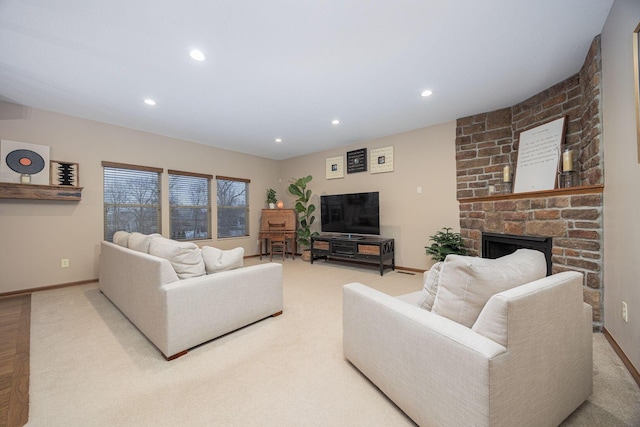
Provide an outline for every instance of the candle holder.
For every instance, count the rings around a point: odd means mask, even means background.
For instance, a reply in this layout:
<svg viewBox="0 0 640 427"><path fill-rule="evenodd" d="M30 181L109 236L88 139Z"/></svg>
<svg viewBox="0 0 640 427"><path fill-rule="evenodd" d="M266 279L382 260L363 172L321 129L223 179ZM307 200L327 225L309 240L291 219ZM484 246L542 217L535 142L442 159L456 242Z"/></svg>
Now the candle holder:
<svg viewBox="0 0 640 427"><path fill-rule="evenodd" d="M23 184L30 184L31 182L31 175L27 173L23 173L20 177L20 182Z"/></svg>
<svg viewBox="0 0 640 427"><path fill-rule="evenodd" d="M565 171L560 174L560 188L568 188L575 187L576 185L576 178L577 174L573 171Z"/></svg>
<svg viewBox="0 0 640 427"><path fill-rule="evenodd" d="M502 184L500 187L499 193L508 194L512 192L512 173L510 164L507 164L503 169Z"/></svg>
<svg viewBox="0 0 640 427"><path fill-rule="evenodd" d="M562 172L559 173L559 188L569 188L577 186L577 160L575 157L576 151L572 149L566 148L562 154Z"/></svg>
<svg viewBox="0 0 640 427"><path fill-rule="evenodd" d="M512 182L503 182L501 186L500 193L504 194L508 194L512 193Z"/></svg>

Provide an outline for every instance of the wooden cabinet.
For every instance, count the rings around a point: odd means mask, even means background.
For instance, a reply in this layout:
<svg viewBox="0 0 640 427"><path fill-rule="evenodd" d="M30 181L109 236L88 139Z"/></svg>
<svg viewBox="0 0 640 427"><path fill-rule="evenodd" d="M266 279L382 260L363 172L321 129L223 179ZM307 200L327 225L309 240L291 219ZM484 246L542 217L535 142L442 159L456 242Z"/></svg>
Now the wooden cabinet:
<svg viewBox="0 0 640 427"><path fill-rule="evenodd" d="M328 235L322 236L322 235L312 239L311 252L311 263L316 259L323 258L328 259L332 258L370 264L378 264L380 271L380 275L383 275L384 268L388 267L395 271L395 262L394 239L370 236Z"/></svg>

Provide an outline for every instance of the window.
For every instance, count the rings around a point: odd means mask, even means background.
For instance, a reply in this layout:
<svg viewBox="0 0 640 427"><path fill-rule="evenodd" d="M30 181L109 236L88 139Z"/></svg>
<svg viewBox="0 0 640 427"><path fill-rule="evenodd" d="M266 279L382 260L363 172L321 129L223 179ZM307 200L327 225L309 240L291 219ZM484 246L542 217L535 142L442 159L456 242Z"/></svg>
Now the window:
<svg viewBox="0 0 640 427"><path fill-rule="evenodd" d="M146 234L159 233L161 228L161 209L160 205L161 191L161 174L164 169L107 162L102 162L103 169L104 201L104 239L112 242L114 232L121 230L132 232L136 231Z"/></svg>
<svg viewBox="0 0 640 427"><path fill-rule="evenodd" d="M169 170L169 196L170 218L170 234L172 239L179 240L211 239L211 216L210 187L213 176Z"/></svg>
<svg viewBox="0 0 640 427"><path fill-rule="evenodd" d="M218 238L245 236L249 235L248 221L249 215L248 194L249 180L243 179L217 176L217 217L218 221L217 230Z"/></svg>

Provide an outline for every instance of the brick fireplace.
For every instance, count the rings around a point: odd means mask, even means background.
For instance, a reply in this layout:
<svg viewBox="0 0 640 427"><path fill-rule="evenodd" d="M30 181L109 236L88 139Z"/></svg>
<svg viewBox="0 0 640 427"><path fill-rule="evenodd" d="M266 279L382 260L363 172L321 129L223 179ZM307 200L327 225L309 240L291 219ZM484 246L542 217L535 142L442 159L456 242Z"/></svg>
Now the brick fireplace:
<svg viewBox="0 0 640 427"><path fill-rule="evenodd" d="M574 269L584 274L584 298L593 308L593 324L595 329L602 328L603 262L602 215L603 172L601 134L601 77L600 36L594 39L583 66L577 74L514 106L458 119L456 133L457 196L460 204L460 231L470 255L482 256L482 232L522 236L550 237L552 242L552 273ZM566 117L566 132L563 146L578 151L578 187L515 194L511 193L489 194L489 186L494 185L501 189L503 167L508 164L515 168L517 161L519 133L561 117Z"/></svg>

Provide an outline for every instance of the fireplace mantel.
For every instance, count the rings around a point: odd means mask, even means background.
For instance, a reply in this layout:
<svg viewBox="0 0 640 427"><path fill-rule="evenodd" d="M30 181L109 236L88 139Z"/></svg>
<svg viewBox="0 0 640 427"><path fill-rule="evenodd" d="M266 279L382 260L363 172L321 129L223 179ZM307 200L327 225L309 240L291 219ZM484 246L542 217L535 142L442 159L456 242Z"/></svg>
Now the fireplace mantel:
<svg viewBox="0 0 640 427"><path fill-rule="evenodd" d="M468 198L458 199L459 203L468 203L490 201L511 200L554 197L556 196L571 195L594 194L603 193L604 185L594 185L590 186L585 186L539 191L518 193L498 194L489 196Z"/></svg>

